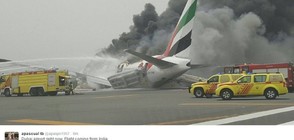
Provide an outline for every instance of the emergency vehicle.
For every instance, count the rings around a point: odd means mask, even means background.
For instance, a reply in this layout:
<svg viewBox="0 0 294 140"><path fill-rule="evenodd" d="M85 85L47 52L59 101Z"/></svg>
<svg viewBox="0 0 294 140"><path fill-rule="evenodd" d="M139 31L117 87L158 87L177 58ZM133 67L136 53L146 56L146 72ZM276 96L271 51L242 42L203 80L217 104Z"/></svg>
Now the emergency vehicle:
<svg viewBox="0 0 294 140"><path fill-rule="evenodd" d="M242 76L244 76L241 74L217 74L212 76L205 82L201 82L193 83L189 89L189 93L194 94L195 97L197 98L201 98L205 95L208 98L212 97L213 94L215 94L215 90L216 90L218 84L228 82L232 82L236 80Z"/></svg>
<svg viewBox="0 0 294 140"><path fill-rule="evenodd" d="M244 72L249 73L265 73L274 72L278 72L283 74L287 85L287 87L290 92L294 91L294 67L293 63L277 63L275 64L246 64L224 67L224 73L240 73Z"/></svg>
<svg viewBox="0 0 294 140"><path fill-rule="evenodd" d="M219 96L224 100L229 100L233 97L254 96L265 96L267 100L268 99L275 99L277 96L286 94L288 93L288 89L287 89L285 80L282 73L266 73L260 74L262 73L259 74L249 74L242 77L233 82L230 82L219 84L215 92L217 96Z"/></svg>
<svg viewBox="0 0 294 140"><path fill-rule="evenodd" d="M0 86L1 94L3 94L8 97L14 94L18 96L22 96L25 94L29 94L32 96L46 96L48 95L53 96L57 95L58 92L62 91L66 93L68 96L70 90L69 83L70 78L67 70L44 70L42 71L36 71L24 72L14 73L6 75L1 76L0 79Z"/></svg>

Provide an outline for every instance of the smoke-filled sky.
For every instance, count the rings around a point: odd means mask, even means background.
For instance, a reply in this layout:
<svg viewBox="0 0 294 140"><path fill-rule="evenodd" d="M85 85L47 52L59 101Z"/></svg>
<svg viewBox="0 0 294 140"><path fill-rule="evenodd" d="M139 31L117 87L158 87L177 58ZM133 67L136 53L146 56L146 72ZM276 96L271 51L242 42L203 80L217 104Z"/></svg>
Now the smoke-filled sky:
<svg viewBox="0 0 294 140"><path fill-rule="evenodd" d="M117 56L125 55L120 51L129 48L152 55L162 53L165 48L176 23L187 0L89 0L85 1L75 0L27 0L23 1L13 0L0 0L0 38L1 58L16 60L71 57L92 56L96 54L100 55L105 53ZM268 63L277 62L294 61L294 29L293 25L294 21L294 0L201 0L196 19L193 40L194 50L190 51L193 55L193 62L200 63L234 64L239 63Z"/></svg>
<svg viewBox="0 0 294 140"><path fill-rule="evenodd" d="M294 0L222 0L203 0L201 4L202 11L197 14L197 20L195 24L194 36L196 48L198 48L193 50L195 61L199 63L231 64L250 63L273 63L294 61Z"/></svg>
<svg viewBox="0 0 294 140"><path fill-rule="evenodd" d="M168 0L0 0L0 44L1 58L16 60L24 60L29 59L73 57L90 56L94 56L99 49L107 47L113 38L118 38L122 32L127 32L132 22L133 15L140 13L146 3L153 3L156 7L156 11L160 13L166 9Z"/></svg>
<svg viewBox="0 0 294 140"><path fill-rule="evenodd" d="M200 4L196 16L195 24L192 37L193 48L190 53L194 63L217 64L259 63L294 62L294 0L200 0ZM97 53L98 56L104 53L120 57L123 53L122 50L126 49L132 49L146 53L150 55L161 54L165 48L175 25L187 0L170 0L168 9L161 14L155 13L153 5L146 5L144 10L138 15L133 18L133 23L129 32L125 32L117 39L113 39L108 48L102 52Z"/></svg>

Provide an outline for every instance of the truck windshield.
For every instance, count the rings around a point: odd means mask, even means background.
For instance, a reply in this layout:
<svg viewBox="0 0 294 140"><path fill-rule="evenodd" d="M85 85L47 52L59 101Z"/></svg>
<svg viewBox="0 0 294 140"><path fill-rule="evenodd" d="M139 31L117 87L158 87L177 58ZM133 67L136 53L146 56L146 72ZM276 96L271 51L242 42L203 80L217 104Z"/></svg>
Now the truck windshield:
<svg viewBox="0 0 294 140"><path fill-rule="evenodd" d="M245 76L237 81L239 82L237 83L250 83L251 81L251 76Z"/></svg>
<svg viewBox="0 0 294 140"><path fill-rule="evenodd" d="M0 79L0 83L5 82L5 80L4 76L1 76Z"/></svg>
<svg viewBox="0 0 294 140"><path fill-rule="evenodd" d="M219 76L215 76L211 78L208 80L208 83L214 82L218 82L219 80Z"/></svg>
<svg viewBox="0 0 294 140"><path fill-rule="evenodd" d="M59 76L59 86L65 86L66 80L66 78L61 76Z"/></svg>

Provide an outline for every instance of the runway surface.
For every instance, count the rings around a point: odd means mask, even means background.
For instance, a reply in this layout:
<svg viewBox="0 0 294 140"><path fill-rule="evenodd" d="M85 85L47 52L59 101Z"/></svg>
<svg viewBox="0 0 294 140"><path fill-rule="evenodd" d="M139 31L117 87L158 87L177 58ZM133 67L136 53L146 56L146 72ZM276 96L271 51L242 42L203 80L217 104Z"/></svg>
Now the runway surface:
<svg viewBox="0 0 294 140"><path fill-rule="evenodd" d="M234 98L229 101L224 101L219 98L214 97L209 99L203 98L196 98L185 90L180 89L172 90L138 89L133 90L106 90L91 92L83 91L75 95L66 96L62 94L52 97L53 96L33 97L29 96L19 97L8 97L0 96L0 112L1 110L0 121L0 125L192 125L190 124L199 125L220 125L224 124L233 125L271 125L288 124L292 125L294 120L294 93L290 93L279 97L275 100L266 100L265 97Z"/></svg>

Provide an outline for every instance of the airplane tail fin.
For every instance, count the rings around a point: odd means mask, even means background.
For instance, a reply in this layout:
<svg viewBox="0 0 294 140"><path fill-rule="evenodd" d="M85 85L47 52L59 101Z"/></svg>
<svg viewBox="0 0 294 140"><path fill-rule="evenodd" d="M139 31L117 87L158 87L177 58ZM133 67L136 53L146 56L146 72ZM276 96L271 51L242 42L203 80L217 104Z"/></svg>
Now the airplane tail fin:
<svg viewBox="0 0 294 140"><path fill-rule="evenodd" d="M188 0L180 18L175 29L166 49L163 55L166 56L172 56L177 54L185 50L191 46L192 40L191 41L192 30L194 22L194 18L196 13L197 3L198 0Z"/></svg>

